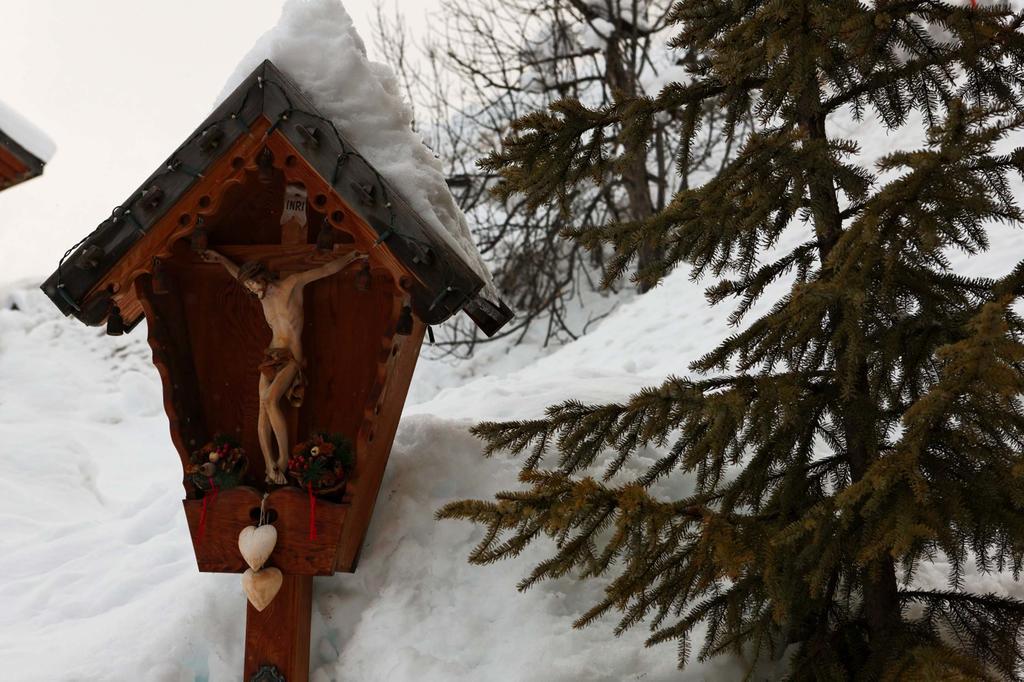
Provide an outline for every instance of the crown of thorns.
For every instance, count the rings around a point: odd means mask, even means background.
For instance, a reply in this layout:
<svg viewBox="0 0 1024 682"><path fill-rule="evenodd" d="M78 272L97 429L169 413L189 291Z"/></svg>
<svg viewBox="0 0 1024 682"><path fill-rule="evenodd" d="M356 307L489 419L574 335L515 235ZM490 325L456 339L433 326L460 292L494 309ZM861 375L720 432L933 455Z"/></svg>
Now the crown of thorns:
<svg viewBox="0 0 1024 682"><path fill-rule="evenodd" d="M259 261L248 261L239 268L237 279L240 283L251 280L267 282L274 280L273 274L263 262Z"/></svg>

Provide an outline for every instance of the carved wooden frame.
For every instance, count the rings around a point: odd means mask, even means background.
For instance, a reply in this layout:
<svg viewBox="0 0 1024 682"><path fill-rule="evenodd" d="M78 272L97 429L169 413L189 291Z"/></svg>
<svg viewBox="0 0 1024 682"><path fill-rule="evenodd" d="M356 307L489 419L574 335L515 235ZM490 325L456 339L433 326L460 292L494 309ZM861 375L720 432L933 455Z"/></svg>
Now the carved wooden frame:
<svg viewBox="0 0 1024 682"><path fill-rule="evenodd" d="M396 293L409 290L415 277L375 238L376 233L344 199L303 158L290 142L264 119L257 122L248 135L243 135L134 247L90 292L89 297L109 293L126 321L144 314L149 318L149 340L164 387L164 406L170 422L171 436L184 470L205 427L201 414L186 408L182 393L192 390L187 384L189 349L183 339L174 339L175 320L162 321L156 309L154 288L159 288L161 261L171 258L178 243L190 239L198 227L214 222L230 189L243 182L247 174L258 173L262 149L271 149L273 167L284 174L285 183L304 183L311 206L326 216L343 243L340 248L368 252L374 277L386 276L394 282ZM317 500L318 542L309 544L300 533L290 533L274 555L301 557L278 565L284 572L300 575L320 575L353 570L372 513L426 327L415 317L410 335L398 335L396 325L408 296L396 295L391 298L390 325L377 344L373 383L365 400L354 443L358 459L343 505ZM239 572L245 567L223 550L224 537L233 539L247 522L244 515L208 513L203 543L196 542L201 503L198 493L187 480L185 506L200 570ZM313 243L288 247L273 246L276 268L298 270L335 256L318 252ZM225 509L230 499L244 507L251 494L244 489L220 492L220 498L208 503ZM308 502L278 491L273 494L290 515L308 506ZM261 255L261 247L225 247L221 250L229 257L240 260ZM328 561L323 555L324 539L331 539L335 551Z"/></svg>

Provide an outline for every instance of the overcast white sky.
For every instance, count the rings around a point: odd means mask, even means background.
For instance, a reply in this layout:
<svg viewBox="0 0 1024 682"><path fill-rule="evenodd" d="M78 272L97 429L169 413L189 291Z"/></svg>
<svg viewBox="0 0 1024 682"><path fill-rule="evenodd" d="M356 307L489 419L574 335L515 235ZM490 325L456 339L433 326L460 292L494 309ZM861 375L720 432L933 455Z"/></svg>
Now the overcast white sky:
<svg viewBox="0 0 1024 682"><path fill-rule="evenodd" d="M0 0L0 99L34 123L56 141L57 151L43 176L0 193L0 286L30 277L40 280L52 271L65 250L89 232L157 168L208 114L227 77L259 36L279 19L281 0ZM437 7L438 0L390 0L406 15L413 32L426 30L426 13ZM373 55L370 29L374 0L343 0Z"/></svg>

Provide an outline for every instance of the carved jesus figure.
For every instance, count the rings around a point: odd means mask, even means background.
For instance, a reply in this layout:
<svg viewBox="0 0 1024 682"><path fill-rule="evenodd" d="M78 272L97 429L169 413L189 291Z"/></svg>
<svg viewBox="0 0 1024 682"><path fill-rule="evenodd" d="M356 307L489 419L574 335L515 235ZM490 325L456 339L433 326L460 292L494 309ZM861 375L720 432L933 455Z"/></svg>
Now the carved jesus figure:
<svg viewBox="0 0 1024 682"><path fill-rule="evenodd" d="M308 284L336 273L355 261L367 259L364 253L351 252L321 266L280 278L259 261L252 261L239 266L218 252L206 249L201 255L205 261L221 263L232 276L260 300L266 321L272 332L272 340L260 365L259 396L258 438L266 466L267 481L279 484L287 482L284 475L289 457L289 443L286 417L281 406L282 399L287 398L293 406L301 405L305 383L301 334L304 320L303 289Z"/></svg>

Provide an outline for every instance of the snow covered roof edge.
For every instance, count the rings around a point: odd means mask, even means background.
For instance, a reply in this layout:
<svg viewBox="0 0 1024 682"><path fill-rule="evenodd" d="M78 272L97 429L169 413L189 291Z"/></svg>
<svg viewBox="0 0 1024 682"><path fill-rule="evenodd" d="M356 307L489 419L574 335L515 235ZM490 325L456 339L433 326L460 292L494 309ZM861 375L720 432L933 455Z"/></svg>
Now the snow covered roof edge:
<svg viewBox="0 0 1024 682"><path fill-rule="evenodd" d="M41 288L61 311L91 325L103 324L109 311L109 301L84 299L96 283L161 219L224 152L261 117L266 117L324 179L331 181L336 192L359 211L384 245L421 280L412 292L413 311L426 324L437 324L463 309L487 336L495 334L512 316L512 311L501 301L490 301L480 296L484 283L471 267L430 224L420 218L397 192L367 163L338 163L354 146L334 131L328 120L319 113L300 89L268 60L260 64L148 180L64 258ZM367 202L365 188L379 182L387 189L387 199ZM124 320L131 327L139 320Z"/></svg>
<svg viewBox="0 0 1024 682"><path fill-rule="evenodd" d="M0 101L0 190L4 189L41 175L44 167L55 151L55 145L47 136L12 109Z"/></svg>
<svg viewBox="0 0 1024 682"><path fill-rule="evenodd" d="M16 168L10 169L5 169L5 165L2 161L4 155L0 153L0 191L38 176L42 174L45 162L31 153L0 129L0 152L5 152L14 158Z"/></svg>
<svg viewBox="0 0 1024 682"><path fill-rule="evenodd" d="M18 146L43 164L48 163L56 152L56 146L52 139L30 121L4 102L0 100L0 130L6 138L15 142Z"/></svg>

